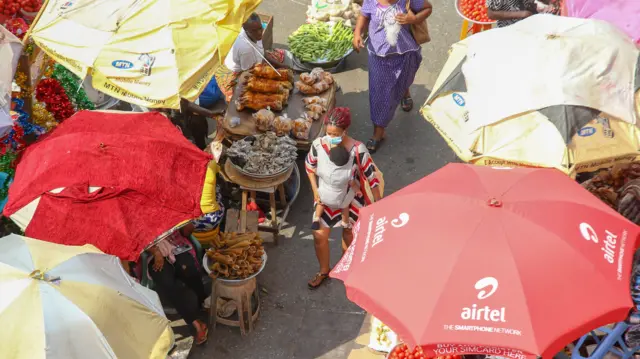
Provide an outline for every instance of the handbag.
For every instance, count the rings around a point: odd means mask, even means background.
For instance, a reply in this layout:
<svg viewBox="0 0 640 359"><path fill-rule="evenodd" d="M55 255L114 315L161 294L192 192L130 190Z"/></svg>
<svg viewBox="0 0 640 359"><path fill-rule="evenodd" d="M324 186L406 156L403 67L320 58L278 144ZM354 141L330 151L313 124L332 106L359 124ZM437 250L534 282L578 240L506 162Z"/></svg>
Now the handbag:
<svg viewBox="0 0 640 359"><path fill-rule="evenodd" d="M410 29L415 41L419 45L430 42L431 39L429 33L428 29L427 20L425 20L417 24L411 24ZM411 12L410 5L411 0L407 0L406 7L407 13Z"/></svg>
<svg viewBox="0 0 640 359"><path fill-rule="evenodd" d="M359 173L360 185L364 193L366 193L365 200L365 205L369 205L375 201L375 197L373 195L372 189L365 175L363 170L360 165L361 162L359 152L356 148L356 157L357 165ZM383 174L375 164L372 159L374 174L379 183L378 187L381 199L383 196L385 184Z"/></svg>

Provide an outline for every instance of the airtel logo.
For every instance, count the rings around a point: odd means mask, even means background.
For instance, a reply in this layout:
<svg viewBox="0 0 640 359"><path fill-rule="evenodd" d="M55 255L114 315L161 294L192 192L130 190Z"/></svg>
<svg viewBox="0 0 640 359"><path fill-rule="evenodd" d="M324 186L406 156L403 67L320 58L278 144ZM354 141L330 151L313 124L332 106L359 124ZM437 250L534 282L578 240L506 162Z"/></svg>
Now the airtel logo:
<svg viewBox="0 0 640 359"><path fill-rule="evenodd" d="M398 217L398 218L391 221L391 225L396 228L400 228L404 226L408 223L410 216L406 213L401 213Z"/></svg>
<svg viewBox="0 0 640 359"><path fill-rule="evenodd" d="M475 289L479 291L477 297L480 301L481 300L485 299L491 296L497 291L499 283L497 279L493 277L486 277L477 281L475 285ZM488 287L490 287L490 291L485 291Z"/></svg>
<svg viewBox="0 0 640 359"><path fill-rule="evenodd" d="M466 320L485 321L498 322L506 322L506 307L496 308L491 308L488 306L480 307L480 305L475 303L463 308L459 318ZM477 297L480 301L489 298L497 291L499 283L497 279L493 277L486 277L479 280L475 284L475 289L479 291Z"/></svg>
<svg viewBox="0 0 640 359"><path fill-rule="evenodd" d="M593 241L594 243L598 243L599 241L595 231L592 226L584 222L581 222L579 226L580 232L584 239L588 240L589 241Z"/></svg>

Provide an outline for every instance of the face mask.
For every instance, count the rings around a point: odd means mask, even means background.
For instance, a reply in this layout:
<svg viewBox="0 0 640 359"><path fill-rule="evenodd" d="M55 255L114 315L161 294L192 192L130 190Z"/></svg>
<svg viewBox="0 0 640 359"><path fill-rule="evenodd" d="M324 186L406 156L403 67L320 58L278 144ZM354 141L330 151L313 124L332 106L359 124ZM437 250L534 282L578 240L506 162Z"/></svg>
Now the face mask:
<svg viewBox="0 0 640 359"><path fill-rule="evenodd" d="M335 146L341 144L342 140L342 137L332 137L328 135L325 136L325 141L329 143L330 145Z"/></svg>

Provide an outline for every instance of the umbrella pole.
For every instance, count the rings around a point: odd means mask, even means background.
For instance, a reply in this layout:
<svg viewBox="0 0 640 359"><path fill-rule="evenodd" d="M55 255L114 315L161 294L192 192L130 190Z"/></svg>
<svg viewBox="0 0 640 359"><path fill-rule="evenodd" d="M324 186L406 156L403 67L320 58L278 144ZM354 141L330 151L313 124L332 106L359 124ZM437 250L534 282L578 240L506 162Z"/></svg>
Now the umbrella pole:
<svg viewBox="0 0 640 359"><path fill-rule="evenodd" d="M29 27L29 28L27 32L23 38L23 46L26 46L28 40L31 34L32 30L35 26L39 20L43 12L46 8L48 6L49 0L45 0L40 10Z"/></svg>

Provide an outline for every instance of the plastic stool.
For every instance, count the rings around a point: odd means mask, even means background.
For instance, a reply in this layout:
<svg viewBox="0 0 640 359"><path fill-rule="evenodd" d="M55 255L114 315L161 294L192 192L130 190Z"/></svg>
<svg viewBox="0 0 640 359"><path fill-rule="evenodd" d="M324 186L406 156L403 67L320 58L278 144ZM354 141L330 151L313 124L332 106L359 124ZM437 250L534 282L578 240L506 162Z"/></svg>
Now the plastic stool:
<svg viewBox="0 0 640 359"><path fill-rule="evenodd" d="M226 282L221 280L214 280L214 290L211 297L211 317L215 316L214 327L216 322L226 325L240 327L241 334L245 335L249 332L253 331L254 323L258 317L260 309L260 303L256 279L255 277L248 280L237 283ZM236 304L238 320L234 320L218 317L217 310L218 298L233 300ZM252 300L254 297L257 302L257 308L254 313ZM245 318L245 311L247 316Z"/></svg>
<svg viewBox="0 0 640 359"><path fill-rule="evenodd" d="M629 348L624 341L624 334L629 325L624 322L618 322L613 328L605 327L600 328L597 330L605 333L604 338L599 338L597 334L593 331L580 338L572 353L572 359L603 359L609 352L622 359L627 359L632 358L637 351L640 350L640 346L633 348ZM586 349L586 347L589 343L585 344L586 340L592 338L597 344L595 349L591 355L586 357L580 354L580 349Z"/></svg>

